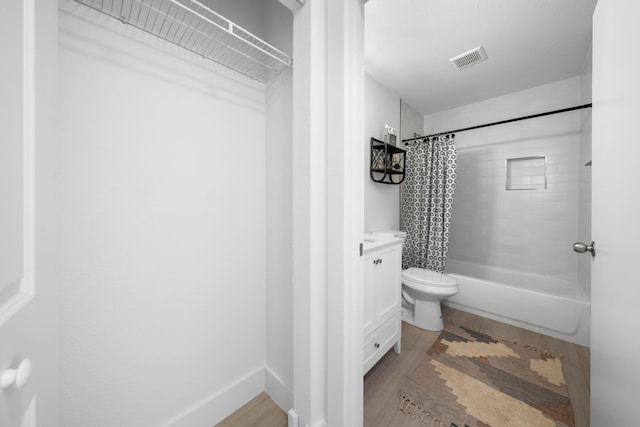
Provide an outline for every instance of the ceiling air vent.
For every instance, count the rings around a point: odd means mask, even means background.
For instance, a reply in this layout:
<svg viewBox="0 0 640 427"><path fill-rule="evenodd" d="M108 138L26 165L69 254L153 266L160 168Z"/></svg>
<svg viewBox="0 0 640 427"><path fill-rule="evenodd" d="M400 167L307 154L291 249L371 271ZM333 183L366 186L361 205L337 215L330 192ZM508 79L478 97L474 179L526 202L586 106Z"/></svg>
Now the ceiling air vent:
<svg viewBox="0 0 640 427"><path fill-rule="evenodd" d="M450 60L457 69L462 69L485 60L487 59L486 51L481 46L470 50L450 59Z"/></svg>

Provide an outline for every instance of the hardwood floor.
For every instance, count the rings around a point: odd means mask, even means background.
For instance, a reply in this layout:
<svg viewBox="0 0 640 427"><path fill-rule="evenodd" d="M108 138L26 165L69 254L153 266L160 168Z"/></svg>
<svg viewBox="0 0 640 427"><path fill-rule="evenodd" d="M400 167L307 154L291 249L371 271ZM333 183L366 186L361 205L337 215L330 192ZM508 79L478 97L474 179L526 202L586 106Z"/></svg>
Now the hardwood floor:
<svg viewBox="0 0 640 427"><path fill-rule="evenodd" d="M405 379L409 377L426 355L427 350L439 336L439 332L425 331L403 323L402 328L402 352L398 356L391 350L364 377L364 427L423 427L417 419L411 419L398 411L398 392ZM516 340L522 344L532 345L563 355L564 372L571 401L573 405L576 427L589 427L590 376L590 358L589 349L584 347L464 312L443 307L444 318L464 325L468 325L510 340ZM287 427L287 415L263 392L244 406L217 425L219 427Z"/></svg>
<svg viewBox="0 0 640 427"><path fill-rule="evenodd" d="M398 391L405 380L413 371L426 355L426 351L438 337L439 332L428 332L403 323L402 336L402 353L398 356L392 351L386 354L374 368L365 376L364 389L364 427L396 427L411 426L422 427L417 419L412 420L398 411ZM471 325L480 330L492 333L498 336L524 344L531 345L563 355L564 372L571 401L573 405L576 427L589 427L590 371L590 356L587 348L461 311L443 307L444 318L465 325Z"/></svg>
<svg viewBox="0 0 640 427"><path fill-rule="evenodd" d="M394 418L398 413L398 391L406 379L424 358L428 349L439 336L439 332L428 332L402 322L402 350L399 356L392 351L388 352L366 375L364 381L364 426L370 427L379 426L393 426ZM414 425L419 426L419 422Z"/></svg>
<svg viewBox="0 0 640 427"><path fill-rule="evenodd" d="M279 408L266 392L262 392L257 396L221 422L215 426L218 427L287 427L288 419L286 413Z"/></svg>

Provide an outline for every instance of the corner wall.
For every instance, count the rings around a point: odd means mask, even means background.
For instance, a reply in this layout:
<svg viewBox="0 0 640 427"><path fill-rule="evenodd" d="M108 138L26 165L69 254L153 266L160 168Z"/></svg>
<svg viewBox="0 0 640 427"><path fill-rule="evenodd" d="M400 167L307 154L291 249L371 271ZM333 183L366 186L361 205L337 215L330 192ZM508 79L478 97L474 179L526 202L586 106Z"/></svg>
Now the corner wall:
<svg viewBox="0 0 640 427"><path fill-rule="evenodd" d="M293 70L286 70L266 84L266 137L265 160L266 198L266 325L266 357L265 390L285 413L293 407L293 203ZM263 1L265 12L265 39L289 55L293 54L293 13L276 0Z"/></svg>
<svg viewBox="0 0 640 427"><path fill-rule="evenodd" d="M400 130L399 141L410 138L413 138L415 133L421 134L424 130L424 116L419 113L411 106L401 99L400 116ZM404 148L404 147L401 143L401 147Z"/></svg>
<svg viewBox="0 0 640 427"><path fill-rule="evenodd" d="M424 130L424 116L419 113L412 107L401 99L400 115L401 114L400 134L399 139L400 141L414 137L414 134L418 134L422 135ZM401 211L403 207L403 200L402 191L400 191L400 222L402 222L402 216ZM400 229L404 229L404 224L400 223ZM401 145L402 148L407 148L402 145ZM403 189L401 185L399 189Z"/></svg>
<svg viewBox="0 0 640 427"><path fill-rule="evenodd" d="M364 225L365 232L392 229L399 229L399 208L400 198L399 185L389 185L374 182L369 176L370 164L370 138L374 137L382 141L385 131L385 124L400 130L400 98L382 86L369 76L365 74L365 113L364 117L365 133L364 149L365 153L365 176L364 195L365 205L364 212L365 216Z"/></svg>
<svg viewBox="0 0 640 427"><path fill-rule="evenodd" d="M73 2L60 2L78 13L59 12L59 158L61 293L61 389L63 404L61 426L92 426L213 425L265 388L265 233L265 88L211 65L204 60Z"/></svg>
<svg viewBox="0 0 640 427"><path fill-rule="evenodd" d="M266 391L283 410L287 411L293 407L293 230L293 177L291 166L293 161L292 148L292 114L293 90L291 70L287 70L267 85L266 156L266 296Z"/></svg>

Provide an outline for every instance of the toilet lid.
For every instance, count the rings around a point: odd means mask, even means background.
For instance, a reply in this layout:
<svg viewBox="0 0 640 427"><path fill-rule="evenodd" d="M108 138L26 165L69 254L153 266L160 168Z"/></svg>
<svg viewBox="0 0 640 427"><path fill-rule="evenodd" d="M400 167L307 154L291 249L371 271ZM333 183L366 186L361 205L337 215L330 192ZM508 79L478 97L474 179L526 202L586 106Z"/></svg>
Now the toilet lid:
<svg viewBox="0 0 640 427"><path fill-rule="evenodd" d="M426 269L412 267L414 268L409 268L403 271L402 275L403 281L405 280L420 284L425 284L433 286L448 287L457 285L457 281L453 278L445 274Z"/></svg>

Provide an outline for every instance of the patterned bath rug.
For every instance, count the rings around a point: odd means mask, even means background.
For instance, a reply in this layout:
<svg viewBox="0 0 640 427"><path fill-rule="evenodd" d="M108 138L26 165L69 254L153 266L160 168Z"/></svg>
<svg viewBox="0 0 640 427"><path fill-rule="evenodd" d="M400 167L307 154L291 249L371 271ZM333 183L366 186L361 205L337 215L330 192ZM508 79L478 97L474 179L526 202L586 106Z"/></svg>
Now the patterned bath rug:
<svg viewBox="0 0 640 427"><path fill-rule="evenodd" d="M418 418L424 426L451 427L574 427L574 420L572 408L563 374L561 358L546 352L519 345L498 340L469 328L446 324L445 329L428 351L426 357L402 386L399 393L400 401L399 410L409 417Z"/></svg>

